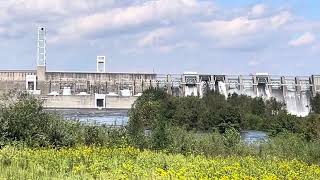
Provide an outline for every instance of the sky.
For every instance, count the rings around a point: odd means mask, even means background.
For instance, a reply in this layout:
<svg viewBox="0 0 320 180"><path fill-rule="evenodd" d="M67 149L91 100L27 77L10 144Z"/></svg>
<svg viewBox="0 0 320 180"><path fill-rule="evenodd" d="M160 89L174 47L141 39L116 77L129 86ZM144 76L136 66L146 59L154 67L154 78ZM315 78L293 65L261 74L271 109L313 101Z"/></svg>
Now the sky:
<svg viewBox="0 0 320 180"><path fill-rule="evenodd" d="M47 27L47 69L53 71L59 70L72 71L95 71L96 65L96 56L105 54L107 61L106 70L110 72L153 72L162 74L173 73L194 72L216 74L236 74L267 73L277 75L303 75L320 74L320 0L179 0L44 0L0 0L0 69L35 69L36 63L37 27L42 26Z"/></svg>

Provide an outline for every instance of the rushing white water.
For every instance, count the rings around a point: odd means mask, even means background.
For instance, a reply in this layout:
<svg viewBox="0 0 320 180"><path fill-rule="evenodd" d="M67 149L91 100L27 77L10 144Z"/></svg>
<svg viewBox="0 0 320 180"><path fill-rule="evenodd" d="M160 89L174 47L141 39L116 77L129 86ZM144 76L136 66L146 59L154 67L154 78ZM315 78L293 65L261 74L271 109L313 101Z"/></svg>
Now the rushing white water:
<svg viewBox="0 0 320 180"><path fill-rule="evenodd" d="M185 96L197 96L198 94L197 95L198 90L197 92L197 87L195 86L186 86L185 89Z"/></svg>
<svg viewBox="0 0 320 180"><path fill-rule="evenodd" d="M272 92L270 89L267 85L261 85L257 86L257 90L255 93L252 88L246 87L245 86L242 92L238 89L231 86L228 90L224 82L219 81L218 83L218 87L219 93L223 95L227 98L229 93L231 94L236 93L240 95L240 94L244 94L253 98L256 97L261 97L266 100L272 98L272 97L276 98L276 100L280 101L285 102L288 113L298 116L304 117L308 115L310 111L310 104L308 95L306 91L302 91L301 93L297 93L295 88L293 87L287 87L289 88L285 94L286 94L284 97L281 87L272 89Z"/></svg>
<svg viewBox="0 0 320 180"><path fill-rule="evenodd" d="M204 92L205 88L203 80L200 84L200 88L199 95L202 99Z"/></svg>
<svg viewBox="0 0 320 180"><path fill-rule="evenodd" d="M257 88L257 97L260 97L264 99L267 99L266 87L264 86L258 85Z"/></svg>
<svg viewBox="0 0 320 180"><path fill-rule="evenodd" d="M296 92L294 91L287 91L287 94L285 98L285 101L287 109L288 112L295 115L298 115L297 97Z"/></svg>
<svg viewBox="0 0 320 180"><path fill-rule="evenodd" d="M244 89L243 92L240 93L248 96L249 96L253 98L257 96L256 95L251 87L251 89L247 88L249 89Z"/></svg>
<svg viewBox="0 0 320 180"><path fill-rule="evenodd" d="M269 86L265 86L265 92L267 99L270 99L272 96L268 87Z"/></svg>
<svg viewBox="0 0 320 180"><path fill-rule="evenodd" d="M226 89L226 84L224 82L220 81L218 83L219 93L223 95L227 98L228 96L227 87Z"/></svg>
<svg viewBox="0 0 320 180"><path fill-rule="evenodd" d="M272 94L270 95L278 101L281 102L285 101L284 100L283 93L282 89L278 88L279 89L272 89Z"/></svg>
<svg viewBox="0 0 320 180"><path fill-rule="evenodd" d="M286 105L287 107L287 111L291 114L303 117L308 115L309 113L309 104L307 95L304 91L300 94L298 94L294 91L287 91L287 95L285 98Z"/></svg>
<svg viewBox="0 0 320 180"><path fill-rule="evenodd" d="M300 116L307 116L309 113L309 109L310 105L308 99L309 99L306 93L307 92L301 92L300 98L301 104Z"/></svg>

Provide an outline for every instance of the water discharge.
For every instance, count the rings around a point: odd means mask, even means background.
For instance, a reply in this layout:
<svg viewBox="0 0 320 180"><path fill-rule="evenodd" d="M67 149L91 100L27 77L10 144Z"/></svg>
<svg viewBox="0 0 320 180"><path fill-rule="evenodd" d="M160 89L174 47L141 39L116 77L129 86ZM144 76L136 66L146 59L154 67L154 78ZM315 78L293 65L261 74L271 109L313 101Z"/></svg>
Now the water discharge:
<svg viewBox="0 0 320 180"><path fill-rule="evenodd" d="M218 86L219 92L227 98L228 96L227 87L226 89L226 84L224 82L220 81L218 81Z"/></svg>
<svg viewBox="0 0 320 180"><path fill-rule="evenodd" d="M267 99L270 99L272 96L270 91L268 87L269 86L265 86L265 92Z"/></svg>
<svg viewBox="0 0 320 180"><path fill-rule="evenodd" d="M283 91L281 88L275 89L270 89L267 85L263 84L259 84L257 87L256 93L253 89L244 88L244 90L242 91L232 88L228 89L225 83L221 81L218 82L218 87L219 93L223 95L227 98L229 93L231 94L235 93L240 94L238 95L243 94L252 97L252 98L257 97L261 97L266 100L271 98L274 97L277 101L281 101L285 103L288 113L298 116L304 117L308 115L310 111L310 104L308 94L306 91L302 91L298 93L295 88L291 88L290 86L283 96Z"/></svg>
<svg viewBox="0 0 320 180"><path fill-rule="evenodd" d="M285 101L287 109L288 112L295 115L298 115L297 97L296 92L294 91L287 91L287 94L285 98Z"/></svg>

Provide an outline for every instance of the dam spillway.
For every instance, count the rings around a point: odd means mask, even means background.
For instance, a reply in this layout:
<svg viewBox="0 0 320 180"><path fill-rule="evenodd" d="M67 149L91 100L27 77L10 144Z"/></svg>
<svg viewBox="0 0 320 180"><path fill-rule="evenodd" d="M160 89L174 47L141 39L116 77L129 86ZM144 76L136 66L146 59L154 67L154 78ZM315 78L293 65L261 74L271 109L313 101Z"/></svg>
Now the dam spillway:
<svg viewBox="0 0 320 180"><path fill-rule="evenodd" d="M277 100L285 103L289 113L299 116L305 116L309 114L310 110L310 98L319 92L319 81L320 76L315 75L309 76L299 76L295 77L289 76L274 76L263 73L259 73L252 75L245 76L243 75L203 75L195 73L184 73L181 78L177 77L172 80L173 77L167 78L174 82L175 81L181 84L179 87L175 87L171 81L167 86L172 88L172 90L168 90L169 94L173 89L180 91L180 93L174 93L177 94L181 94L184 96L188 96L195 95L202 96L205 90L210 89L210 90L214 89L227 98L229 94L235 93L241 95L246 95L252 97L260 97L264 99L269 99L273 97ZM166 85L162 86L166 87Z"/></svg>

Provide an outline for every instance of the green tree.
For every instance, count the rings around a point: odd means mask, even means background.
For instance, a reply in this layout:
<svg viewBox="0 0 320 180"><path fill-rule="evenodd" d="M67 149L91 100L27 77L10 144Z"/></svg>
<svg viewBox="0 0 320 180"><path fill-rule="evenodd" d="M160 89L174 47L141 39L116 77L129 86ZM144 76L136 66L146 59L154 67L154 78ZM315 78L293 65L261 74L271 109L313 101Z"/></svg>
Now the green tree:
<svg viewBox="0 0 320 180"><path fill-rule="evenodd" d="M266 113L269 115L277 115L279 112L284 110L285 108L285 104L282 102L277 101L275 98L272 98L270 99L265 102L266 106L265 109L266 107Z"/></svg>
<svg viewBox="0 0 320 180"><path fill-rule="evenodd" d="M154 129L153 127L152 134L152 146L153 148L158 150L167 148L170 143L170 139L169 128L168 123L163 119L159 119L156 125Z"/></svg>
<svg viewBox="0 0 320 180"><path fill-rule="evenodd" d="M143 95L138 98L133 105L129 113L129 118L128 127L127 127L130 139L132 144L141 148L143 148L146 144L145 134L145 130L152 130L157 122L157 120L162 119L161 117L163 114L163 105L162 101L167 98L167 94L163 90L153 89L149 89L144 91Z"/></svg>
<svg viewBox="0 0 320 180"><path fill-rule="evenodd" d="M240 134L236 129L232 128L228 128L223 135L224 141L225 146L229 148L230 148L234 147L239 144L241 139Z"/></svg>
<svg viewBox="0 0 320 180"><path fill-rule="evenodd" d="M264 101L261 97L257 97L253 99L252 98L251 105L251 110L252 114L254 114L260 116L264 116L265 114L266 106Z"/></svg>
<svg viewBox="0 0 320 180"><path fill-rule="evenodd" d="M238 108L237 107L227 106L227 107L219 111L220 121L218 124L218 125L220 132L224 133L226 130L231 128L235 129L239 131L240 129L240 125L242 122L242 116Z"/></svg>
<svg viewBox="0 0 320 180"><path fill-rule="evenodd" d="M300 128L306 136L307 139L310 140L318 140L320 137L320 115L318 114L311 114L311 115L303 119L303 121L299 121Z"/></svg>
<svg viewBox="0 0 320 180"><path fill-rule="evenodd" d="M311 98L311 103L312 111L318 114L320 114L320 94L318 93L317 92L315 96Z"/></svg>
<svg viewBox="0 0 320 180"><path fill-rule="evenodd" d="M71 146L75 144L78 139L76 137L74 131L70 131L75 124L61 120L61 118L52 114L45 112L41 101L35 97L25 92L21 92L11 91L2 98L0 108L0 132L2 144L10 143L16 141L22 142L26 145L35 147L42 146Z"/></svg>
<svg viewBox="0 0 320 180"><path fill-rule="evenodd" d="M174 125L180 126L184 126L187 130L197 129L201 126L200 119L200 118L205 111L206 108L203 102L200 98L193 96L189 96L187 97L183 97L179 98L179 100L176 105L176 109L174 114L173 115L172 120Z"/></svg>

